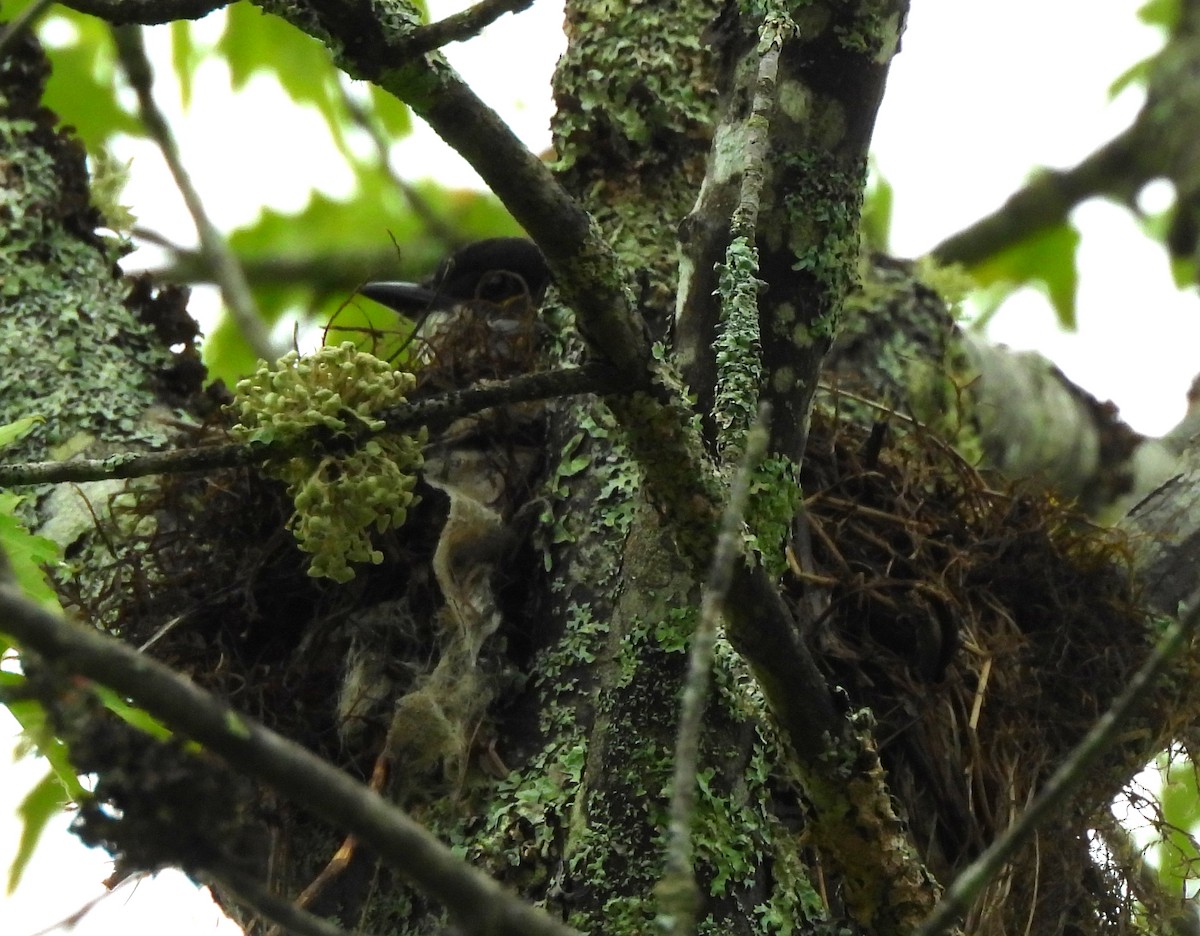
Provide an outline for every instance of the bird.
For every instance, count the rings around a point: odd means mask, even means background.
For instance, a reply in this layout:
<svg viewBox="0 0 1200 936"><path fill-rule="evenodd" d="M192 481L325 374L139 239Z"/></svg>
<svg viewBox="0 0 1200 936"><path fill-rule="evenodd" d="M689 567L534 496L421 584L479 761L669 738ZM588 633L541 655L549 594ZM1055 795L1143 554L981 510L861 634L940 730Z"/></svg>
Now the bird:
<svg viewBox="0 0 1200 936"><path fill-rule="evenodd" d="M477 379L505 377L529 368L543 332L536 312L552 279L545 259L535 244L525 238L507 237L482 240L464 246L441 262L432 276L419 283L391 281L368 282L357 291L412 320L419 344L415 356L422 370L432 372L426 377L439 384L459 386Z"/></svg>

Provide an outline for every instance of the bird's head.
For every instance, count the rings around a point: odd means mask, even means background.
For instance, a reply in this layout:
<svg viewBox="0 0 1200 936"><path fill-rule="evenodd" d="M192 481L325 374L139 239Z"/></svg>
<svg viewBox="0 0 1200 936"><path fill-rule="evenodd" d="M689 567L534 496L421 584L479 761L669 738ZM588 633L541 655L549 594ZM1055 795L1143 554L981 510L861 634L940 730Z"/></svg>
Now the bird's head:
<svg viewBox="0 0 1200 936"><path fill-rule="evenodd" d="M414 336L419 342L415 356L422 364L425 378L441 385L456 386L484 377L501 377L520 372L532 366L544 330L537 318L537 309L550 282L550 274L540 250L525 238L495 238L468 244L443 261L432 276L420 283L386 281L367 283L358 292L410 318L415 324Z"/></svg>
<svg viewBox="0 0 1200 936"><path fill-rule="evenodd" d="M522 238L492 238L467 245L446 258L431 277L420 283L385 281L368 283L360 289L360 293L407 316L417 319L434 310L447 310L465 303L484 302L499 306L513 299L525 297L535 304L540 301L550 281L550 274L540 250L529 240Z"/></svg>

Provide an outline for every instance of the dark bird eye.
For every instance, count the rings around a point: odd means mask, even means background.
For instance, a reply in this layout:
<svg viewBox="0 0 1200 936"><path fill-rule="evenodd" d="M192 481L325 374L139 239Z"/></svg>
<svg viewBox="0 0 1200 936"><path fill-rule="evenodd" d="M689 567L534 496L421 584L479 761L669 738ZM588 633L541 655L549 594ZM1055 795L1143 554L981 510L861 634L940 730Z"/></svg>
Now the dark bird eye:
<svg viewBox="0 0 1200 936"><path fill-rule="evenodd" d="M529 293L524 281L518 274L507 271L497 270L487 272L481 277L476 290L475 298L497 303Z"/></svg>

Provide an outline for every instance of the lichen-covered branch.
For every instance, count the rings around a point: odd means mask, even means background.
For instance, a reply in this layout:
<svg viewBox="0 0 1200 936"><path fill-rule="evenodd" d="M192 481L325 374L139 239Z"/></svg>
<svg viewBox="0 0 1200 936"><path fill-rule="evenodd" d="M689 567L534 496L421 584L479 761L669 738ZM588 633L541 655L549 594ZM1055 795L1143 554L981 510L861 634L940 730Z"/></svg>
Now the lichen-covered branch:
<svg viewBox="0 0 1200 936"><path fill-rule="evenodd" d="M256 464L308 451L330 438L329 429L318 426L284 440L255 444L233 443L149 453L125 452L99 459L0 465L0 487L141 477L156 474L211 470ZM462 417L494 406L580 394L617 392L619 383L611 369L597 363L574 368L526 375L508 381L449 392L432 398L400 405L380 413L381 432L405 431L421 426L441 428ZM353 433L365 437L371 431L359 426Z"/></svg>
<svg viewBox="0 0 1200 936"><path fill-rule="evenodd" d="M699 617L692 639L674 755L666 868L658 889L661 912L667 920L667 931L674 936L686 936L694 931L696 912L702 898L695 878L691 827L694 821L700 739L720 618L726 603L735 564L739 562L741 549L739 542L753 471L765 452L769 414L764 407L746 440L746 448L731 487L728 503L723 514L718 542L705 586Z"/></svg>
<svg viewBox="0 0 1200 936"><path fill-rule="evenodd" d="M562 294L575 311L579 327L601 356L636 380L649 369L649 346L638 318L628 302L614 256L583 208L564 191L539 158L528 150L500 118L460 78L437 51L414 57L407 44L421 25L415 8L402 0L347 0L298 6L273 0L261 4L333 49L337 64L353 77L372 81L407 103L478 172L542 250Z"/></svg>
<svg viewBox="0 0 1200 936"><path fill-rule="evenodd" d="M890 58L897 49L907 4L880 2L853 9L833 4L808 4L788 12L795 20L795 35L781 32L760 41L758 23L738 22L738 56L729 67L725 114L717 127L703 189L681 232L686 254L676 320L681 363L685 378L706 410L711 408L716 369L711 348L717 332L718 308L710 297L716 288L710 272L724 259L734 207L742 202L742 173L756 170L765 120L762 83L773 71L778 103L766 133L767 200L760 206L757 219L758 277L767 284L759 302L764 374L762 392L775 414L771 451L799 462L803 454L809 409L822 359L836 333L843 304L857 276L859 245L857 226L865 174L866 153ZM763 70L778 46L778 68Z"/></svg>
<svg viewBox="0 0 1200 936"><path fill-rule="evenodd" d="M972 371L943 378L960 386L952 411L941 413L938 428L970 452L984 455L985 463L1013 479L1040 481L1094 516L1113 520L1176 472L1178 451L1173 443L1141 436L1119 420L1115 406L1097 400L1070 381L1043 356L1033 353L1019 353L962 336L962 345Z"/></svg>
<svg viewBox="0 0 1200 936"><path fill-rule="evenodd" d="M763 186L768 174L766 164L771 119L776 105L775 95L780 52L785 40L794 36L795 25L785 14L769 13L760 30L759 51L761 55L751 112L747 120L747 136L739 198L730 222L731 238L723 263L718 266L721 321L714 347L717 372L712 416L717 432L717 449L728 458L737 456L757 405L762 376L759 318L757 295L766 284L758 278L758 254L754 247Z"/></svg>
<svg viewBox="0 0 1200 936"><path fill-rule="evenodd" d="M50 661L61 675L83 676L114 689L182 734L198 742L250 776L257 777L337 827L353 833L444 905L467 933L568 936L574 931L510 894L456 856L404 813L339 769L301 747L237 713L183 677L118 640L51 614L21 596L7 569L6 560L0 560L0 626L26 652L33 652Z"/></svg>
<svg viewBox="0 0 1200 936"><path fill-rule="evenodd" d="M411 53L415 55L431 51L453 42L464 41L474 37L486 27L506 13L518 13L528 8L534 0L484 0L468 8L418 30L411 41Z"/></svg>

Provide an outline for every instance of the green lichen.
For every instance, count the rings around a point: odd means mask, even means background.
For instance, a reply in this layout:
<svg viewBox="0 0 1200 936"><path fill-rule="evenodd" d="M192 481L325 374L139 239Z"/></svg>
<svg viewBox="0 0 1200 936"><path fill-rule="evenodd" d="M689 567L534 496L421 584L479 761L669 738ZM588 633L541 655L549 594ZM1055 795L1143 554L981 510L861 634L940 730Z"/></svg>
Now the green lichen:
<svg viewBox="0 0 1200 936"><path fill-rule="evenodd" d="M861 55L878 64L886 64L895 53L899 43L902 20L901 14L892 0L868 0L857 5L855 18L849 24L835 24L834 34L844 49Z"/></svg>
<svg viewBox="0 0 1200 936"><path fill-rule="evenodd" d="M413 491L426 435L424 428L414 436L398 434L374 436L343 455L321 450L267 464L265 472L285 482L296 508L288 524L301 548L313 556L308 574L344 583L355 576L350 562L382 562L382 553L372 547L369 533L401 526L416 499ZM384 423L372 414L404 401L416 378L346 343L322 350L308 359L291 352L274 365L262 362L254 375L238 384L235 408L239 419L233 435L244 442L266 444L291 441L318 427L337 433L382 430Z"/></svg>
<svg viewBox="0 0 1200 936"><path fill-rule="evenodd" d="M916 279L939 295L945 304L948 312L956 321L963 317L963 304L968 296L978 288L978 284L961 264L941 264L931 256L925 255L915 261L913 271Z"/></svg>
<svg viewBox="0 0 1200 936"><path fill-rule="evenodd" d="M775 580L782 575L787 566L785 547L791 536L791 529L803 498L798 476L798 466L790 459L780 456L773 456L765 459L755 468L751 482L746 519L746 525L750 532L747 545L752 548L768 574Z"/></svg>
<svg viewBox="0 0 1200 936"><path fill-rule="evenodd" d="M716 505L723 503L726 493L718 472L714 469L704 448L699 414L693 410L678 377L668 365L658 367L660 381L672 389L669 403L664 404L646 394L639 393L613 402L613 407L620 410L619 418L628 436L630 451L635 452L651 491L672 517L674 539L680 550L691 562L705 567L714 548L718 518Z"/></svg>
<svg viewBox="0 0 1200 936"><path fill-rule="evenodd" d="M92 196L92 203L103 216L107 226L114 231L127 232L136 224L136 218L128 206L121 203L120 198L128 182L132 160L122 161L116 158L105 149L91 156Z"/></svg>
<svg viewBox="0 0 1200 936"><path fill-rule="evenodd" d="M836 334L843 300L857 282L860 241L858 228L865 164L849 172L827 154L814 150L807 150L785 159L789 191L785 198L785 214L789 221L788 246L795 257L792 269L808 273L815 290L815 315L807 326L812 336L827 339ZM791 328L783 337L794 341Z"/></svg>
<svg viewBox="0 0 1200 936"><path fill-rule="evenodd" d="M731 241L726 253L726 262L718 267L718 292L720 296L722 325L714 346L717 368L717 381L712 415L718 431L718 448L728 460L736 461L744 446L745 436L756 418L762 373L757 295L765 284L757 276L759 270L757 251L744 236Z"/></svg>
<svg viewBox="0 0 1200 936"><path fill-rule="evenodd" d="M625 147L647 155L660 148L664 137L684 136L710 121L716 100L706 45L701 39L712 13L702 6L634 4L607 0L572 5L566 27L571 43L559 64L555 82L561 101L566 87L572 99L557 111L555 129L560 168L570 167L581 154L590 152L598 124L624 141Z"/></svg>
<svg viewBox="0 0 1200 936"><path fill-rule="evenodd" d="M485 807L469 836L458 833L459 842L456 849L473 864L478 865L505 882L526 889L545 887L556 863L556 855L564 836L570 837L570 808L582 783L587 746L560 736L531 758L522 771L514 771L496 785L489 805Z"/></svg>
<svg viewBox="0 0 1200 936"><path fill-rule="evenodd" d="M634 494L642 483L641 470L631 454L613 413L604 405L576 407L570 421L580 428L561 447L558 460L544 490L547 505L542 514L543 525L538 533L546 571L552 571L554 546L569 543L577 543L591 535L606 538L610 534L624 536L630 529L635 508ZM586 472L588 485L595 490L591 502L593 509L586 518L570 507L557 506L569 503L575 481ZM594 567L592 585L601 586L612 578ZM604 455L597 459L594 454L598 446L602 446ZM616 566L610 563L601 565L615 574Z"/></svg>
<svg viewBox="0 0 1200 936"><path fill-rule="evenodd" d="M0 347L9 350L4 363L5 393L0 394L0 424L34 412L44 418L11 454L14 459L45 457L47 451L70 438L87 438L93 457L117 448L165 448L169 434L162 422L145 418L157 402L152 379L171 365L171 353L124 302L128 291L115 266L127 245L91 233L103 221L90 204L81 146L27 120L6 118L9 102L0 95L0 149L8 166L20 168L4 175L6 209L0 218L0 308Z"/></svg>

